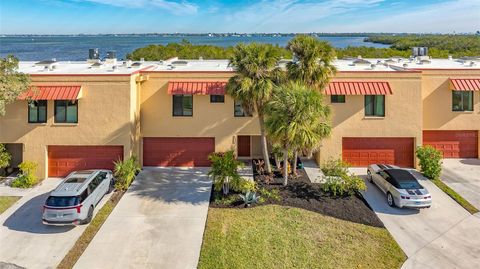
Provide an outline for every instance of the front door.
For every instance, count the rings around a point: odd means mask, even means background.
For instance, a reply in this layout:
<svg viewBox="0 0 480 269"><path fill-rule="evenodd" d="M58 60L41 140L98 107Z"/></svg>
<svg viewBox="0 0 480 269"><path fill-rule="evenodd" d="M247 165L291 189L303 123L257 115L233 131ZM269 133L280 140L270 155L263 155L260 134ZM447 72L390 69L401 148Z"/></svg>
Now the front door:
<svg viewBox="0 0 480 269"><path fill-rule="evenodd" d="M251 156L250 151L250 136L238 136L238 141L237 145L238 157L249 157Z"/></svg>

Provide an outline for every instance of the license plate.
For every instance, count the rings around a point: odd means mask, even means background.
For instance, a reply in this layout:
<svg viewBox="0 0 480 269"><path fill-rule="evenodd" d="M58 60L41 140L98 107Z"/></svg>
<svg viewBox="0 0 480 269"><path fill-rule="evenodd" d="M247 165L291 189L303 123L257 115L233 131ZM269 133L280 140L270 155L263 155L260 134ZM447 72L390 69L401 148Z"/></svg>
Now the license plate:
<svg viewBox="0 0 480 269"><path fill-rule="evenodd" d="M57 218L63 218L63 214L57 214Z"/></svg>
<svg viewBox="0 0 480 269"><path fill-rule="evenodd" d="M422 203L418 201L414 203L418 205Z"/></svg>

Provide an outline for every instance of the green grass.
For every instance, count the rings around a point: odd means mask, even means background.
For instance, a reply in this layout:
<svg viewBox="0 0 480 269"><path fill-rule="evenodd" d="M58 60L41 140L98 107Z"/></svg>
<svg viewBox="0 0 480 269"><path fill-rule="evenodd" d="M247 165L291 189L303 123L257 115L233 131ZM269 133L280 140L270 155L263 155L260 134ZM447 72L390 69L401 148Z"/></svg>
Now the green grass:
<svg viewBox="0 0 480 269"><path fill-rule="evenodd" d="M275 205L268 205L247 209L210 208L198 268L331 268L399 268L406 259L405 255L386 229L373 227L337 219L306 210Z"/></svg>
<svg viewBox="0 0 480 269"><path fill-rule="evenodd" d="M0 196L0 214L1 214L7 210L10 207L17 201L22 197L18 196Z"/></svg>
<svg viewBox="0 0 480 269"><path fill-rule="evenodd" d="M101 227L108 217L113 210L120 199L124 192L115 192L106 203L99 211L88 226L84 231L75 244L70 250L60 263L57 268L73 268L73 267Z"/></svg>
<svg viewBox="0 0 480 269"><path fill-rule="evenodd" d="M465 209L472 214L474 214L480 212L477 208L470 203L459 194L452 189L439 179L435 179L430 181L434 182L433 183L454 200Z"/></svg>

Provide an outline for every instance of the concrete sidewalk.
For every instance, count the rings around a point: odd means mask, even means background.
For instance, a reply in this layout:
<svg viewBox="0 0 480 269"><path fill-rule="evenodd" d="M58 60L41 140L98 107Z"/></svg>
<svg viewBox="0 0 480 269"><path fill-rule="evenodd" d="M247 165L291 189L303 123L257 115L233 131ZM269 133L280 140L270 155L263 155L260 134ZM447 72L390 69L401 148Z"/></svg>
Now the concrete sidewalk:
<svg viewBox="0 0 480 269"><path fill-rule="evenodd" d="M431 182L426 179L420 179L422 175L416 174L421 184L427 188L432 195L433 203L431 208L422 210L392 208L387 205L385 195L378 187L366 181L368 190L364 193L364 197L409 258L401 268L443 269L458 268L480 268L480 218L470 214ZM350 170L366 179L366 168L353 168Z"/></svg>
<svg viewBox="0 0 480 269"><path fill-rule="evenodd" d="M196 268L199 258L208 210L211 187L211 182L207 175L208 168L175 168L146 168L140 173L132 186L123 197L81 257L74 268Z"/></svg>

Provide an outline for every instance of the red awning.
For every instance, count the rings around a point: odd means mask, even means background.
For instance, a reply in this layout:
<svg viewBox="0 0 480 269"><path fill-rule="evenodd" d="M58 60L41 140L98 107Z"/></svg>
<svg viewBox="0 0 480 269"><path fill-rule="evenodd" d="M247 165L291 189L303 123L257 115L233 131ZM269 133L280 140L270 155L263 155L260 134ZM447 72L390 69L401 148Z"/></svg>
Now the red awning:
<svg viewBox="0 0 480 269"><path fill-rule="evenodd" d="M462 79L450 79L451 84L452 86L452 90L459 91L480 91L480 78L466 78Z"/></svg>
<svg viewBox="0 0 480 269"><path fill-rule="evenodd" d="M74 86L48 86L42 85L44 86L35 86L31 87L28 91L20 95L18 99L23 100L29 99L30 100L75 100L80 98L81 86L76 85Z"/></svg>
<svg viewBox="0 0 480 269"><path fill-rule="evenodd" d="M225 89L227 82L215 81L173 81L174 82L169 82L168 87L168 94L174 95L179 94L204 95L225 95Z"/></svg>
<svg viewBox="0 0 480 269"><path fill-rule="evenodd" d="M330 82L325 90L325 94L330 95L386 95L393 94L392 90L388 82L375 82L353 81L346 81L344 82Z"/></svg>

